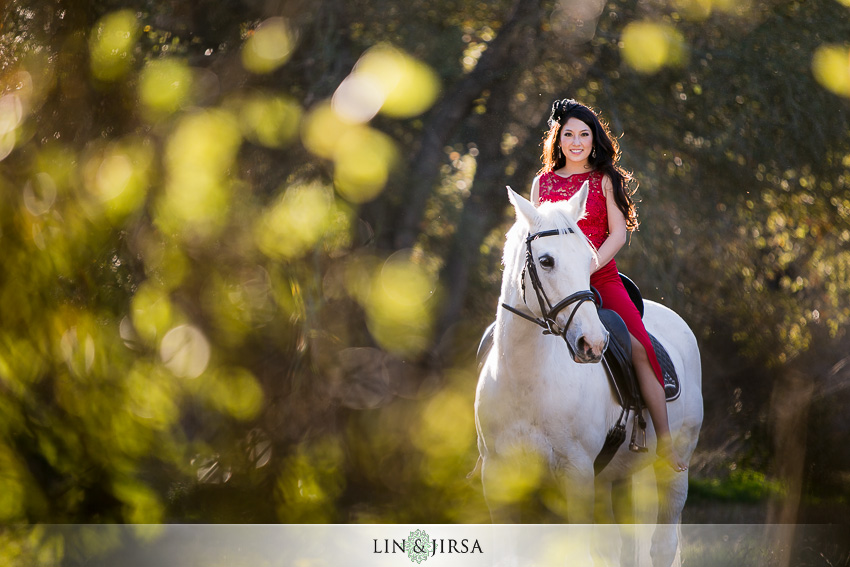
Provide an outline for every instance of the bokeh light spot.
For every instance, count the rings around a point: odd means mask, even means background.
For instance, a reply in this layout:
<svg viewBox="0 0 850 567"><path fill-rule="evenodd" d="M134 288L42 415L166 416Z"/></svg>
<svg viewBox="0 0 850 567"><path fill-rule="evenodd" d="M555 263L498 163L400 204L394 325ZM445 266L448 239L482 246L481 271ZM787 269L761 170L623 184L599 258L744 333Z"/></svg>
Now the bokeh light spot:
<svg viewBox="0 0 850 567"><path fill-rule="evenodd" d="M0 477L0 521L7 522L21 521L24 511L24 503L26 499L25 488L20 479L20 466L11 452L4 446L0 446L0 466L5 473Z"/></svg>
<svg viewBox="0 0 850 567"><path fill-rule="evenodd" d="M508 503L521 501L538 489L542 481L544 474L548 474L548 467L535 451L527 451L520 447L500 450L505 458L490 461L485 472L493 481L487 483L488 489L487 498L495 503Z"/></svg>
<svg viewBox="0 0 850 567"><path fill-rule="evenodd" d="M10 155L14 149L17 141L16 131L12 130L4 134L0 134L0 161L1 161Z"/></svg>
<svg viewBox="0 0 850 567"><path fill-rule="evenodd" d="M144 140L129 139L102 147L97 147L91 151L83 167L83 174L87 188L95 200L98 210L104 211L111 220L119 220L137 209L144 201L149 184L149 176L154 156L150 143Z"/></svg>
<svg viewBox="0 0 850 567"><path fill-rule="evenodd" d="M335 168L334 173L335 186L340 195L350 202L358 204L373 200L383 191L397 157L394 143L390 138L378 131L368 127L351 128L341 136L334 155Z"/></svg>
<svg viewBox="0 0 850 567"><path fill-rule="evenodd" d="M350 75L339 85L332 99L332 106L335 112L342 118L354 123L363 123L369 121L378 113L386 98L386 94L382 92L381 85L375 78L364 73L355 73Z"/></svg>
<svg viewBox="0 0 850 567"><path fill-rule="evenodd" d="M265 212L256 232L257 243L261 250L270 257L279 258L290 258L297 257L313 247L327 230L334 206L333 197L329 189L317 183L307 185L290 187L285 190L275 205Z"/></svg>
<svg viewBox="0 0 850 567"><path fill-rule="evenodd" d="M409 354L421 352L427 345L433 329L433 306L426 300L432 296L436 285L436 277L418 264L410 260L403 251L389 258L374 276L365 306L368 318L367 325L372 335L381 346L392 353Z"/></svg>
<svg viewBox="0 0 850 567"><path fill-rule="evenodd" d="M712 14L713 0L674 0L674 8L686 19L692 21L704 21Z"/></svg>
<svg viewBox="0 0 850 567"><path fill-rule="evenodd" d="M281 500L278 509L279 520L285 522L329 522L333 518L335 500L345 487L345 478L342 473L345 461L345 453L337 439L321 439L312 444L299 447L296 453L285 461L278 479L276 488Z"/></svg>
<svg viewBox="0 0 850 567"><path fill-rule="evenodd" d="M383 98L381 113L397 118L406 118L418 115L428 109L435 102L440 90L439 79L434 71L427 65L404 52L388 45L379 45L368 50L357 63L353 73L357 76L368 77L370 82L378 86L377 94Z"/></svg>
<svg viewBox="0 0 850 567"><path fill-rule="evenodd" d="M24 187L23 196L24 204L29 213L35 216L39 216L48 212L54 204L57 194L57 187L52 177L48 174L43 172L35 175L33 179L27 182Z"/></svg>
<svg viewBox="0 0 850 567"><path fill-rule="evenodd" d="M160 357L165 365L175 376L183 378L197 378L206 370L211 354L211 349L208 341L202 332L197 328L191 325L179 325L166 333L162 340L160 347Z"/></svg>
<svg viewBox="0 0 850 567"><path fill-rule="evenodd" d="M146 425L159 430L165 430L175 422L179 415L179 410L175 401L176 394L172 378L160 370L159 372L145 364L137 364L126 378L126 386L128 394L128 409Z"/></svg>
<svg viewBox="0 0 850 567"><path fill-rule="evenodd" d="M549 23L558 40L569 45L576 45L590 40L595 36L598 19L605 7L605 0L558 0L550 18ZM465 53L468 54L464 61L466 68L471 62L474 66L480 57L482 51L471 41L470 46Z"/></svg>
<svg viewBox="0 0 850 567"><path fill-rule="evenodd" d="M242 62L245 69L254 73L263 74L271 72L285 63L289 58L295 45L295 36L286 20L282 18L275 17L264 21L257 27L245 43L242 50Z"/></svg>
<svg viewBox="0 0 850 567"><path fill-rule="evenodd" d="M334 155L342 137L348 131L357 127L351 122L343 119L333 110L330 101L324 101L311 110L306 117L302 124L302 142L309 151L317 156L330 159Z"/></svg>
<svg viewBox="0 0 850 567"><path fill-rule="evenodd" d="M113 488L115 496L124 503L124 520L131 524L157 524L163 521L164 513L164 507L153 490L141 483L130 481L118 481Z"/></svg>
<svg viewBox="0 0 850 567"><path fill-rule="evenodd" d="M246 138L261 145L272 148L282 148L290 144L297 135L302 113L300 105L295 101L287 97L271 95L255 95L241 102L241 107L239 111L239 120L242 131Z"/></svg>
<svg viewBox="0 0 850 567"><path fill-rule="evenodd" d="M474 442L475 428L473 413L469 411L469 399L467 394L451 389L445 389L431 399L421 417L421 425L411 431L416 446L428 456L428 478L431 483L438 485L448 482L459 474L458 468Z"/></svg>
<svg viewBox="0 0 850 567"><path fill-rule="evenodd" d="M216 233L223 225L228 212L231 189L230 169L233 165L242 139L237 119L228 112L219 110L210 110L187 116L181 120L168 142L166 152L167 179L164 196L158 204L159 221L167 232L190 233L206 236Z"/></svg>
<svg viewBox="0 0 850 567"><path fill-rule="evenodd" d="M832 45L819 46L813 55L812 66L814 77L823 87L840 96L850 97L850 51L846 46Z"/></svg>
<svg viewBox="0 0 850 567"><path fill-rule="evenodd" d="M625 62L631 67L640 73L651 74L657 72L663 67L681 64L685 58L685 51L683 38L675 29L667 25L649 21L632 22L626 26L622 34L622 51Z"/></svg>
<svg viewBox="0 0 850 567"><path fill-rule="evenodd" d="M23 104L20 97L15 94L8 94L0 97L0 161L6 158L13 150L17 141L17 129L21 123L24 115Z"/></svg>
<svg viewBox="0 0 850 567"><path fill-rule="evenodd" d="M132 323L139 336L144 340L152 342L172 325L173 317L173 308L167 293L154 284L146 282L140 285L133 297L131 305L132 311Z"/></svg>
<svg viewBox="0 0 850 567"><path fill-rule="evenodd" d="M175 59L160 59L149 62L142 71L139 82L139 94L140 100L151 116L170 114L182 107L187 101L192 88L192 71L186 64Z"/></svg>
<svg viewBox="0 0 850 567"><path fill-rule="evenodd" d="M0 134L4 135L9 132L14 131L19 125L23 118L23 106L20 97L15 94L8 94L0 97Z"/></svg>
<svg viewBox="0 0 850 567"><path fill-rule="evenodd" d="M244 368L230 368L213 372L209 380L205 380L201 386L206 390L205 394L216 408L239 420L248 420L256 416L262 408L264 397L262 389L253 374Z"/></svg>
<svg viewBox="0 0 850 567"><path fill-rule="evenodd" d="M104 81L113 81L123 76L129 69L133 59L132 50L140 32L138 22L134 12L130 10L122 10L105 15L96 23L91 33L89 41L92 74L98 79Z"/></svg>
<svg viewBox="0 0 850 567"><path fill-rule="evenodd" d="M102 160L98 168L95 180L97 189L104 200L109 200L121 194L127 186L132 175L132 165L128 157L124 154L117 153L108 156Z"/></svg>

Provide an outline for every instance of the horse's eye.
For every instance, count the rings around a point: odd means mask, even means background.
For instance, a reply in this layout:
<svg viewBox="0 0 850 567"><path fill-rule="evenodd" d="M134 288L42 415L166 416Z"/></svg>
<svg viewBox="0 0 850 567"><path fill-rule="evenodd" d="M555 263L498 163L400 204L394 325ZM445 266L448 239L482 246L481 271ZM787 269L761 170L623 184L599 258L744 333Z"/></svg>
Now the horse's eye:
<svg viewBox="0 0 850 567"><path fill-rule="evenodd" d="M539 262L541 266L545 269L550 270L555 266L555 262L554 258L548 255L544 255L539 258Z"/></svg>

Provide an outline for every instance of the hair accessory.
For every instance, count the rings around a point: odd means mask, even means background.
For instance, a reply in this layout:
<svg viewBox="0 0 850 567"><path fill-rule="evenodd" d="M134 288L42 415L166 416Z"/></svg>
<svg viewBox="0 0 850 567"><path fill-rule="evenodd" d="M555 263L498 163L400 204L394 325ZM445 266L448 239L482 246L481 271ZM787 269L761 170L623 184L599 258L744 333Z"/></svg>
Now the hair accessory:
<svg viewBox="0 0 850 567"><path fill-rule="evenodd" d="M560 124L564 117L573 109L581 105L573 99L563 99L561 100L556 100L553 104L548 124L550 128L556 124Z"/></svg>

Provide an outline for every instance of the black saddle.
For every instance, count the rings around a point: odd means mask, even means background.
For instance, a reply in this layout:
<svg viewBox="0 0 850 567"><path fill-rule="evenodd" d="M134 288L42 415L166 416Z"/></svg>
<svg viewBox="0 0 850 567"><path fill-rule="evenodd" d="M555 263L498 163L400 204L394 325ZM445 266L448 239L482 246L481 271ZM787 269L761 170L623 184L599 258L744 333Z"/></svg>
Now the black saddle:
<svg viewBox="0 0 850 567"><path fill-rule="evenodd" d="M609 348L606 352L605 357L610 376L619 395L621 404L633 410L639 394L631 360L631 341L628 330L618 314L603 307L601 299L597 299L599 318L610 334ZM680 383L669 354L655 336L649 334L657 358L662 371L666 399L669 403L680 396ZM635 283L621 272L620 276L626 290L639 312L642 318L644 314L644 306L641 292Z"/></svg>

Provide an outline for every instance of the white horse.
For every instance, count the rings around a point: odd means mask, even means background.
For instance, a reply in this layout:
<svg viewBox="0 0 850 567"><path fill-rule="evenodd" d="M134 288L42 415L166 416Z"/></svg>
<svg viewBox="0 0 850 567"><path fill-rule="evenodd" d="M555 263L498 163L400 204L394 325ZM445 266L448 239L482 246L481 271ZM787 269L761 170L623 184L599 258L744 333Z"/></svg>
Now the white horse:
<svg viewBox="0 0 850 567"><path fill-rule="evenodd" d="M517 219L507 236L503 259L504 273L499 304L513 306L533 319L544 320L553 334L544 334L533 323L504 309L498 309L492 347L482 365L476 393L475 414L484 495L495 523L515 523L516 501L542 470L551 472L566 500L565 515L571 523L589 523L600 518L600 510L611 512L611 503L599 502L597 491L610 497L611 483L630 478L636 471L654 464L658 486L657 500L651 490L657 517L650 551L653 565L668 567L673 563L679 544L679 522L687 494L688 476L656 460L654 428L647 424L647 453L630 452L625 442L605 469L595 479L593 463L621 410L601 361L608 337L592 301L586 301L594 250L575 224L584 215L587 196L586 184L570 201L543 204L538 208L508 188ZM689 461L696 445L703 415L700 360L696 339L684 321L673 311L647 300L644 319L647 329L666 347L680 379L682 395L668 404L669 423L677 452ZM540 301L534 283L545 296ZM630 418L627 433L634 426Z"/></svg>

